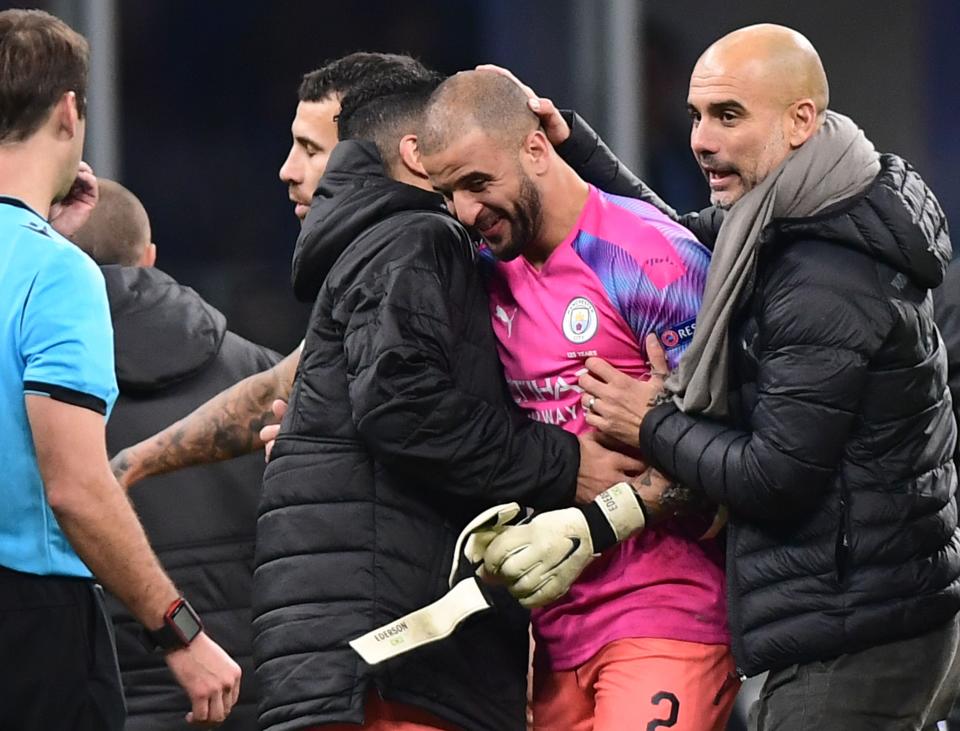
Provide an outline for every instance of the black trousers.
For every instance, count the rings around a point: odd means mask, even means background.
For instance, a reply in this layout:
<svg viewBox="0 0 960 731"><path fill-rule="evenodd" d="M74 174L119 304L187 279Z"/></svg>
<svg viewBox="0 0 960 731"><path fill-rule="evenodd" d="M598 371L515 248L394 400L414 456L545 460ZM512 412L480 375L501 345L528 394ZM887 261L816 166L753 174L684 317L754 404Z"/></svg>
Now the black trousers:
<svg viewBox="0 0 960 731"><path fill-rule="evenodd" d="M878 646L827 661L804 664L769 673L758 702L752 710L751 729L758 731L918 731L935 728L938 721L946 719L960 689L960 625L957 616L949 622L919 637Z"/></svg>
<svg viewBox="0 0 960 731"><path fill-rule="evenodd" d="M101 588L90 580L26 574L0 567L0 731L122 731L126 713L111 626L105 614Z"/></svg>

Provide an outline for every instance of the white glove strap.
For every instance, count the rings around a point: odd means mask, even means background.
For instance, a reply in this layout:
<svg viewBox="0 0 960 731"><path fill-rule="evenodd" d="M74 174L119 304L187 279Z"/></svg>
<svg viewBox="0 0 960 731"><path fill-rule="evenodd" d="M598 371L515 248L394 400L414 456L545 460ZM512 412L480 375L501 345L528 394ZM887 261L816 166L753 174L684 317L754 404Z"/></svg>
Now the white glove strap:
<svg viewBox="0 0 960 731"><path fill-rule="evenodd" d="M349 642L350 646L370 665L374 665L434 641L448 637L467 617L487 609L490 605L480 589L477 579L472 577L461 581L450 591L440 599L429 605L376 629Z"/></svg>
<svg viewBox="0 0 960 731"><path fill-rule="evenodd" d="M641 530L645 525L645 517L637 495L631 486L625 482L619 482L598 495L594 500L613 530L618 542Z"/></svg>
<svg viewBox="0 0 960 731"><path fill-rule="evenodd" d="M481 561L485 546L474 545L474 539L480 534L487 536L488 541L523 511L516 502L491 507L478 515L464 528L457 539L449 580L451 590L437 601L350 641L350 645L368 664L373 665L402 654L421 646L448 637L467 617L491 607L480 588L477 577L471 576L454 584L462 555L473 564Z"/></svg>

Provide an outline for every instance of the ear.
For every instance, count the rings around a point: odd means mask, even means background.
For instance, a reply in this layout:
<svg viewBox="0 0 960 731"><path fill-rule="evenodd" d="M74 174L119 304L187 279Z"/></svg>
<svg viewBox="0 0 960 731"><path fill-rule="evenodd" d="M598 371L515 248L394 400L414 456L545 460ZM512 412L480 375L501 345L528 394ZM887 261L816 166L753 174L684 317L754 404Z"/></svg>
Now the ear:
<svg viewBox="0 0 960 731"><path fill-rule="evenodd" d="M66 139L73 139L79 132L80 117L77 105L76 92L69 91L64 93L56 104L52 116L56 124L56 134Z"/></svg>
<svg viewBox="0 0 960 731"><path fill-rule="evenodd" d="M551 144L542 130L538 128L528 134L523 143L522 152L528 163L529 170L532 174L541 175L545 173L550 165L551 157L554 151Z"/></svg>
<svg viewBox="0 0 960 731"><path fill-rule="evenodd" d="M788 111L787 141L792 149L796 149L802 145L815 134L819 127L819 119L815 103L809 98L794 103Z"/></svg>
<svg viewBox="0 0 960 731"><path fill-rule="evenodd" d="M401 138L398 145L399 161L410 173L419 178L427 180L428 176L420 160L417 137L415 134L407 134Z"/></svg>
<svg viewBox="0 0 960 731"><path fill-rule="evenodd" d="M150 242L145 247L138 262L138 266L146 268L151 268L155 266L157 257L157 248L154 243Z"/></svg>

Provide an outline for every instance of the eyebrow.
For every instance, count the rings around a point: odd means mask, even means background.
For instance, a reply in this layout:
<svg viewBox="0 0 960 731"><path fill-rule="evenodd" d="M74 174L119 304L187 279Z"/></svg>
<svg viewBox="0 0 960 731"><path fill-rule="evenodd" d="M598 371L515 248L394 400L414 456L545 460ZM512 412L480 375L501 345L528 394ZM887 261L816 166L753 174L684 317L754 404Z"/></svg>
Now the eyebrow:
<svg viewBox="0 0 960 731"><path fill-rule="evenodd" d="M707 107L707 111L712 115L715 116L727 111L731 111L743 114L746 114L746 108L738 101L730 99L710 103ZM698 109L688 102L687 107L688 112L694 112L699 113Z"/></svg>
<svg viewBox="0 0 960 731"><path fill-rule="evenodd" d="M493 180L493 176L489 174L478 171L470 171L460 176L449 186L433 186L434 190L442 194L447 195L450 191L458 189L467 184L479 182L488 182Z"/></svg>
<svg viewBox="0 0 960 731"><path fill-rule="evenodd" d="M322 150L324 149L323 145L308 137L301 135L296 135L294 138L297 143L305 147L309 146Z"/></svg>

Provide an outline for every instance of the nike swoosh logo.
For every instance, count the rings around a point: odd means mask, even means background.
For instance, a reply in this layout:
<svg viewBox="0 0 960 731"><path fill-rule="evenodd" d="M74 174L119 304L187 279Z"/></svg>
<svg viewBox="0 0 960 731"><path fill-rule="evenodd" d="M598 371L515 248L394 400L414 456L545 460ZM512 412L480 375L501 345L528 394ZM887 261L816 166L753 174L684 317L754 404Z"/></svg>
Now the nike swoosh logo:
<svg viewBox="0 0 960 731"><path fill-rule="evenodd" d="M576 537L568 537L568 539L572 544L570 549L556 565L555 567L560 565L566 561L580 549L581 543L580 539Z"/></svg>

